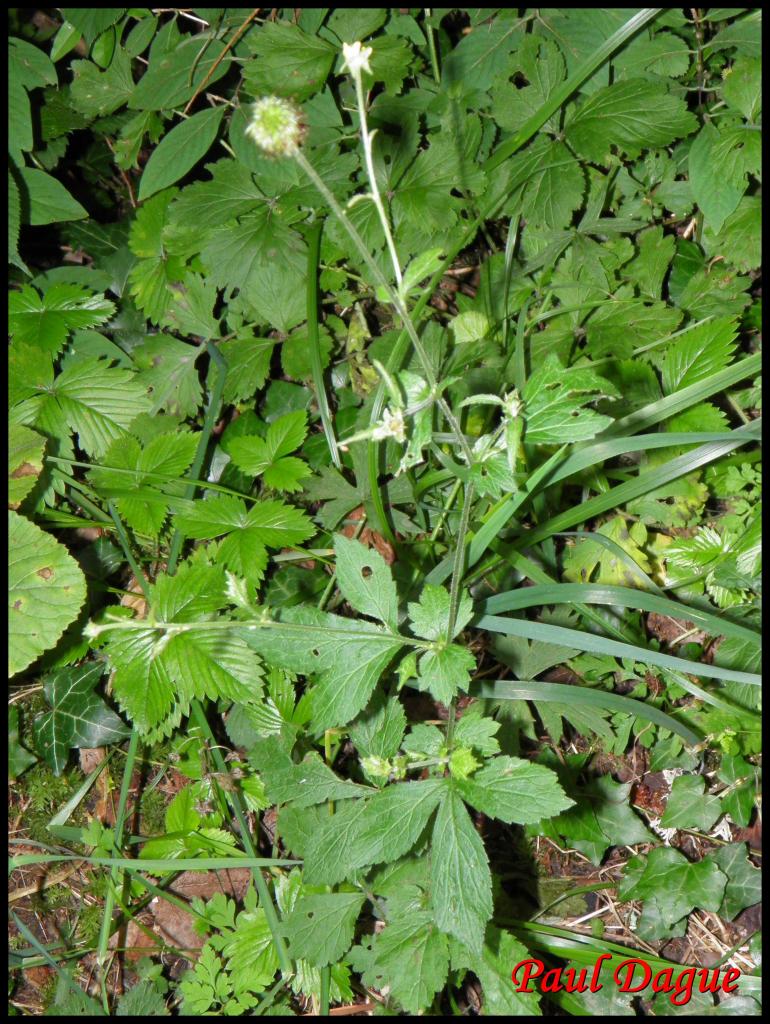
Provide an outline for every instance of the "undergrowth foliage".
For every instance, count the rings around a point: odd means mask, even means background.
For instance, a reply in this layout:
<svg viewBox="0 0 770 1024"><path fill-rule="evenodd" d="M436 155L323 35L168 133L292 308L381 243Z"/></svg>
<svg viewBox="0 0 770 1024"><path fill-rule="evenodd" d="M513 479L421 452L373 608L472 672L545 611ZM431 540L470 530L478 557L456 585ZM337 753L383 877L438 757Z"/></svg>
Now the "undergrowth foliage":
<svg viewBox="0 0 770 1024"><path fill-rule="evenodd" d="M114 1012L109 935L128 917L182 870L250 866L254 883L242 901L223 893L190 904L203 946L176 990L147 961L117 1013L248 1014L377 999L390 1012L635 1013L629 994L517 991L510 970L532 954L580 964L629 951L594 934L587 948L535 917L532 846L540 836L598 866L621 847L608 888L639 909L626 938L659 970L663 942L684 935L692 914L714 913L729 923L758 900L746 829L753 823L758 771L760 505L759 330L760 11L313 9L167 11L65 8L54 20L15 12L9 48L10 674L21 687L39 679L46 705L31 723L11 707L11 776L21 778L36 760L61 775L74 749L128 744L116 825L65 826L77 800L54 818L50 830L110 875L96 954L102 1001L89 1000L60 966L59 1012ZM141 758L172 765L185 781L156 836L129 836L128 785ZM662 813L639 801L618 766L627 753L674 782ZM733 1012L755 1013L757 988L746 974ZM665 990L644 1006L670 1013Z"/></svg>

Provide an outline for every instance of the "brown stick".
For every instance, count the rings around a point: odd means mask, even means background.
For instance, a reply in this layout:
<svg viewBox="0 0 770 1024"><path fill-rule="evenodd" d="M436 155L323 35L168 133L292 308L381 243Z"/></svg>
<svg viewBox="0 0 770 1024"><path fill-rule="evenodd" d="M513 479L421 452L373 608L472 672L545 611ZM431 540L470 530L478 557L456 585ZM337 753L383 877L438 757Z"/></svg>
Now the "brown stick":
<svg viewBox="0 0 770 1024"><path fill-rule="evenodd" d="M258 8L253 10L226 45L223 51L215 61L200 84L196 89L193 95L186 105L183 114L187 114L197 98L205 88L213 75L216 69L230 49L235 45L251 23L257 16L262 9Z"/></svg>

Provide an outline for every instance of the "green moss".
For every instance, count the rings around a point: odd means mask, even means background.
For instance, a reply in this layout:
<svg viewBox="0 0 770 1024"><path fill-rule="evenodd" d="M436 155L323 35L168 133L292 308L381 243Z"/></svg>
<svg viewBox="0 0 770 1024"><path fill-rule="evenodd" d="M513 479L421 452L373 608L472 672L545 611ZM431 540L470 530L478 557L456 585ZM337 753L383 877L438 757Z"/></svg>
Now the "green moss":
<svg viewBox="0 0 770 1024"><path fill-rule="evenodd" d="M143 794L140 803L140 833L144 836L157 835L165 831L165 816L167 801L163 794L156 789Z"/></svg>

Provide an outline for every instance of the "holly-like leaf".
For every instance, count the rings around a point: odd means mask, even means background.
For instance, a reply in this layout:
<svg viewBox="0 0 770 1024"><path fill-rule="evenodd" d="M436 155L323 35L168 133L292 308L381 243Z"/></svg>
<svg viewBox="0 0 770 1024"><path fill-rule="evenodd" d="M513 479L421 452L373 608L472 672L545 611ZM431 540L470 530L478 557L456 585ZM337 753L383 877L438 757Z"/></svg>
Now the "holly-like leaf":
<svg viewBox="0 0 770 1024"><path fill-rule="evenodd" d="M34 287L24 285L20 291L12 291L9 296L9 330L17 341L31 344L55 354L59 352L72 331L102 324L114 314L115 305L101 295L97 295L82 286L69 284L53 284L42 296Z"/></svg>
<svg viewBox="0 0 770 1024"><path fill-rule="evenodd" d="M77 617L86 597L85 579L78 565L61 544L16 512L8 511L9 571L9 651L8 658L9 676L14 675L30 665L38 656L53 647L67 626Z"/></svg>
<svg viewBox="0 0 770 1024"><path fill-rule="evenodd" d="M377 619L395 631L398 624L398 598L390 567L376 550L368 548L359 541L337 534L333 540L336 559L337 582L342 595L356 611Z"/></svg>
<svg viewBox="0 0 770 1024"><path fill-rule="evenodd" d="M348 950L352 942L355 924L365 897L362 893L327 893L315 895L306 895L301 897L284 923L284 933L288 939L293 957L306 959L316 967L322 967L337 962Z"/></svg>
<svg viewBox="0 0 770 1024"><path fill-rule="evenodd" d="M432 835L431 852L432 900L434 917L441 930L457 938L476 954L481 952L486 927L492 915L492 887L490 870L484 846L454 785L450 785L443 793Z"/></svg>
<svg viewBox="0 0 770 1024"><path fill-rule="evenodd" d="M130 731L117 715L106 705L103 699L94 689L104 672L104 664L93 662L80 667L59 670L48 677L44 685L44 694L51 708L35 718L35 737L37 750L56 775L60 775L66 766L70 749L74 747L93 748L121 742L128 736Z"/></svg>

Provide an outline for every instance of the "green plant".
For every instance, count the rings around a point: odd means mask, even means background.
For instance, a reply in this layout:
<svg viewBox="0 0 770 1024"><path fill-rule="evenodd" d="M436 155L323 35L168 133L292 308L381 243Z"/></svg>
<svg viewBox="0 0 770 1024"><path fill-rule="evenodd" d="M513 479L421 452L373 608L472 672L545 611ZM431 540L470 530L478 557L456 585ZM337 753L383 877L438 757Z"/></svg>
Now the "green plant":
<svg viewBox="0 0 770 1024"><path fill-rule="evenodd" d="M116 1004L108 987L113 908L130 918L151 899L179 900L168 887L177 868L251 867L254 883L241 907L225 896L190 903L206 944L174 994L182 1013L233 1015L351 1001L360 988L381 995L391 1012L460 1012L468 977L478 979L484 1013L604 1012L586 997L518 992L510 968L533 951L573 958L510 885L510 835L548 837L599 865L611 849L638 848L611 881L619 902L644 901L635 935L646 944L683 934L690 914L709 911L731 921L756 899L756 870L738 842L690 859L660 843L671 827L713 837L722 813L745 828L754 812L760 641L758 405L759 11L277 9L272 13L68 9L50 41L17 11L11 49L10 419L11 675L22 680L41 670L45 705L35 719L34 754L15 743L15 771L31 787L39 771L65 772L71 749L128 743L114 826L52 827L108 869L97 949L102 1012L126 1013L125 999L165 1014L165 991L146 978ZM631 803L631 786L596 768L592 753L622 759L631 749L679 773L661 817ZM165 807L151 788L141 797L142 836L129 836L133 770L154 757L189 780ZM79 264L37 257L35 227L52 224ZM275 807L270 834L253 830L253 817ZM757 987L744 978L739 1004L750 1013ZM655 631L656 618L682 624L679 636ZM705 775L697 755L708 749L719 776Z"/></svg>

